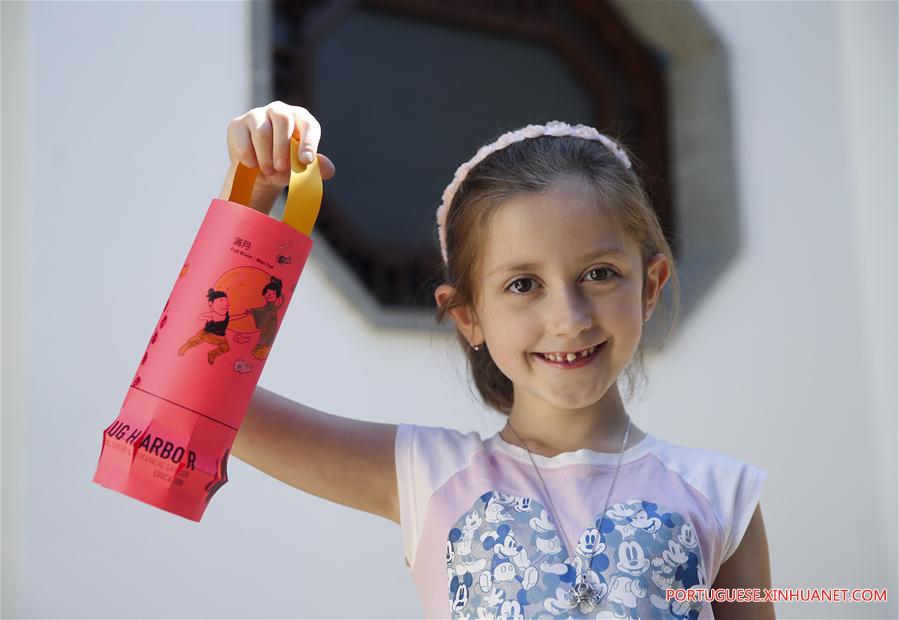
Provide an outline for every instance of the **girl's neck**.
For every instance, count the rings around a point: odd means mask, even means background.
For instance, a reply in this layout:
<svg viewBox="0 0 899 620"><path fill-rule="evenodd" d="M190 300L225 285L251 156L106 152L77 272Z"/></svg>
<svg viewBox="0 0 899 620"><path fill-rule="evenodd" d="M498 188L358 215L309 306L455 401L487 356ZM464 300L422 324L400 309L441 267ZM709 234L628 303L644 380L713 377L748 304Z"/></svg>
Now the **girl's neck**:
<svg viewBox="0 0 899 620"><path fill-rule="evenodd" d="M499 434L505 441L528 449L535 454L552 457L560 453L571 452L585 448L598 452L617 453L621 450L622 441L630 418L621 401L617 385L613 384L603 398L592 407L579 410L568 410L554 409L548 412L545 407L537 408L532 400L518 398L506 424ZM640 441L646 434L632 422L625 450ZM526 443L523 447L519 437Z"/></svg>

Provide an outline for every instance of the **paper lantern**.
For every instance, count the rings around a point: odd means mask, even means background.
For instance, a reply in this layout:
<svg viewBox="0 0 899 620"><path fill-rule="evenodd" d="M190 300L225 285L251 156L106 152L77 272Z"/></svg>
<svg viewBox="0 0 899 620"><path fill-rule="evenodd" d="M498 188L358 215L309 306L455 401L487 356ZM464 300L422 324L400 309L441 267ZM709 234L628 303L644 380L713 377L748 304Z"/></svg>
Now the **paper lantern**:
<svg viewBox="0 0 899 620"><path fill-rule="evenodd" d="M214 493L226 483L228 455L314 242L309 238L321 204L322 182L317 159L305 167L297 160L298 141L291 139L291 177L282 221L248 207L258 169L238 164L229 200L213 199L151 336L117 418L103 431L100 457L93 481L149 504L198 522Z"/></svg>

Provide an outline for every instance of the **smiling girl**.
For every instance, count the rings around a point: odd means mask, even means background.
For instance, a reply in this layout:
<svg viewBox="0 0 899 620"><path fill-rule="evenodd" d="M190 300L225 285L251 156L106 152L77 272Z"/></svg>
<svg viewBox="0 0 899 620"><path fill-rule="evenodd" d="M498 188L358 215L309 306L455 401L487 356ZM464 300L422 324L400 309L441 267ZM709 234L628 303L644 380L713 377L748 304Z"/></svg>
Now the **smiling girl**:
<svg viewBox="0 0 899 620"><path fill-rule="evenodd" d="M660 304L662 289L670 280L676 303L678 290L673 256L630 156L613 140L590 127L554 122L508 131L460 166L437 211L437 230L443 258L443 283L435 290L439 321L450 317L484 403L506 418L505 426L490 438L440 427L358 421L321 412L258 387L232 449L237 457L305 492L390 519L400 525L405 556L427 617L774 618L771 603L714 603L670 598L671 589L770 588L768 549L759 500L766 471L722 453L671 444L634 424L618 389L623 374L632 393L643 368L644 326ZM319 156L324 179L334 175L334 164L316 152L322 128L306 109L276 102L232 120L227 135L232 164L222 195L226 197L237 162L260 169L251 207L267 213L289 178L289 138L300 137L308 159Z"/></svg>

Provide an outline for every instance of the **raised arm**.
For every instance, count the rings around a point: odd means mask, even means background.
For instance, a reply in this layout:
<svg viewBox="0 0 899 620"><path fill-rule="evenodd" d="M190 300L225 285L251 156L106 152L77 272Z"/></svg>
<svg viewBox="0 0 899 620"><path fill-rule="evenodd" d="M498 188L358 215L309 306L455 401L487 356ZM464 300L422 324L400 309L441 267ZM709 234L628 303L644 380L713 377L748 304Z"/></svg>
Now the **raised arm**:
<svg viewBox="0 0 899 620"><path fill-rule="evenodd" d="M384 517L399 524L398 495L394 452L396 425L363 421L327 414L257 386L232 448L231 454L260 470L298 489L330 501Z"/></svg>
<svg viewBox="0 0 899 620"><path fill-rule="evenodd" d="M399 523L394 451L396 425L366 422L332 415L316 410L257 386L230 453L264 472L298 489L337 503L382 516ZM274 202L290 179L290 138L297 137L300 141L300 160L308 163L317 156L322 177L326 181L335 175L335 166L326 156L317 152L322 127L306 108L275 101L263 107L254 108L230 122L226 131L230 163L220 197L227 200L239 162L250 168L258 167L249 207L266 214L270 213Z"/></svg>

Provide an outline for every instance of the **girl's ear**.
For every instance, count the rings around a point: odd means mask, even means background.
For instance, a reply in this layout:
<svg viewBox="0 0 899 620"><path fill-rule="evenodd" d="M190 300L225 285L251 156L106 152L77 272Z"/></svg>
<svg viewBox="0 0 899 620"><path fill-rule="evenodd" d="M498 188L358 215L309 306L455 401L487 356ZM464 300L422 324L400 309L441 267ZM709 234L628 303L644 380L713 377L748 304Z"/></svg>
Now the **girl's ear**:
<svg viewBox="0 0 899 620"><path fill-rule="evenodd" d="M469 305L461 305L447 311L457 327L466 339L472 344L481 344L484 340L479 323L474 313ZM438 306L443 307L448 301L451 295L454 291L454 287L446 284L440 284L435 291L435 298Z"/></svg>
<svg viewBox="0 0 899 620"><path fill-rule="evenodd" d="M651 257L647 265L647 277L645 285L645 294L647 307L646 310L650 312L656 305L661 294L662 288L670 276L670 264L663 253L658 253Z"/></svg>

